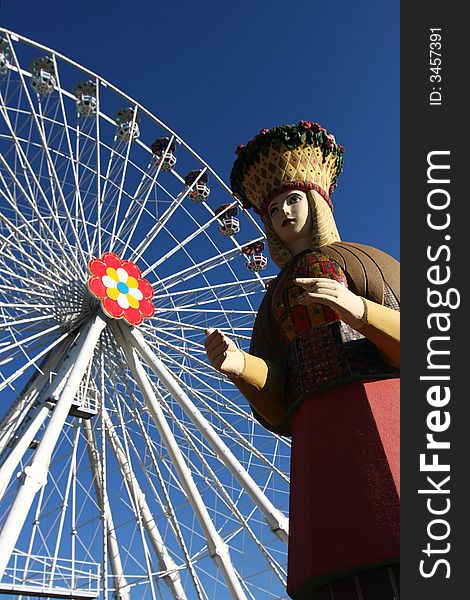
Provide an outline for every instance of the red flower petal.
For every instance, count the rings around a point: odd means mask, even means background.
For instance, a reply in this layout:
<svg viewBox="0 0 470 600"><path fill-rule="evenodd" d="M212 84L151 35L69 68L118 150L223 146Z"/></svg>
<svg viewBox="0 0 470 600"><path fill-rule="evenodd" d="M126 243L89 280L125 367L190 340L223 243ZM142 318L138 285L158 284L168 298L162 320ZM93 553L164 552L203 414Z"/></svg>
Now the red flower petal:
<svg viewBox="0 0 470 600"><path fill-rule="evenodd" d="M144 298L140 303L139 305L139 309L145 317L151 317L154 315L155 309L153 303L148 300Z"/></svg>
<svg viewBox="0 0 470 600"><path fill-rule="evenodd" d="M142 293L144 297L148 299L153 297L154 293L154 291L152 287L149 282L145 279L139 279L138 282L138 288Z"/></svg>
<svg viewBox="0 0 470 600"><path fill-rule="evenodd" d="M100 276L94 276L89 280L88 285L90 290L96 297L101 298L106 297L106 288L103 283Z"/></svg>
<svg viewBox="0 0 470 600"><path fill-rule="evenodd" d="M124 319L133 325L139 325L143 322L144 318L143 314L141 313L139 309L135 309L131 307L129 308L124 310Z"/></svg>
<svg viewBox="0 0 470 600"><path fill-rule="evenodd" d="M112 300L111 298L107 297L102 301L102 306L107 315L116 318L120 318L124 315L124 310L120 307L116 300Z"/></svg>
<svg viewBox="0 0 470 600"><path fill-rule="evenodd" d="M121 267L122 263L121 259L116 255L114 253L108 252L103 255L102 259L106 265L107 267L111 267L116 269L120 267Z"/></svg>
<svg viewBox="0 0 470 600"><path fill-rule="evenodd" d="M131 276L138 280L141 276L141 272L139 268L139 267L130 261L122 261L122 267L125 269L129 276Z"/></svg>
<svg viewBox="0 0 470 600"><path fill-rule="evenodd" d="M106 272L106 265L101 259L97 259L95 258L91 260L90 260L88 264L89 271L94 275L102 277Z"/></svg>

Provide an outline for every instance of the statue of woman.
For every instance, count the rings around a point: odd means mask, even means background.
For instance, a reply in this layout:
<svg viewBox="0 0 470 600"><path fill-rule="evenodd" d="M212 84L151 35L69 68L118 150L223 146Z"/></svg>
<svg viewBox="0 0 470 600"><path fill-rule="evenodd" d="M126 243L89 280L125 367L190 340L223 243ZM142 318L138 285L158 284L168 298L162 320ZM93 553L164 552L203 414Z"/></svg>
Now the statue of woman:
<svg viewBox="0 0 470 600"><path fill-rule="evenodd" d="M232 192L260 215L265 228L270 255L281 271L268 287L256 319L249 353L242 351L219 330L209 332L205 344L208 357L215 368L229 377L248 400L255 416L270 431L292 436L288 570L288 594L295 599L335 600L342 599L398 600L399 522L399 262L382 251L362 244L342 242L335 224L331 196L342 168L344 148L320 124L302 120L298 125L287 125L261 131L250 143L237 149L238 156L231 173Z"/></svg>

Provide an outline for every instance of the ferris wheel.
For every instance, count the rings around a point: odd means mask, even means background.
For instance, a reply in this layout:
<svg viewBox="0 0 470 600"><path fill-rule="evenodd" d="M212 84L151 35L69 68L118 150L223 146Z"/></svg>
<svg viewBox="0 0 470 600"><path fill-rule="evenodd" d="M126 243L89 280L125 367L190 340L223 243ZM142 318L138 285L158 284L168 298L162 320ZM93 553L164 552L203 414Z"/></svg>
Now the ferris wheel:
<svg viewBox="0 0 470 600"><path fill-rule="evenodd" d="M272 273L263 249L264 234L257 221L245 211L216 173L174 132L143 107L97 75L52 50L12 32L0 30L0 594L72 598L276 599L285 597L288 525L289 441L259 427L238 389L208 364L203 345L206 328L220 328L247 350L256 310Z"/></svg>

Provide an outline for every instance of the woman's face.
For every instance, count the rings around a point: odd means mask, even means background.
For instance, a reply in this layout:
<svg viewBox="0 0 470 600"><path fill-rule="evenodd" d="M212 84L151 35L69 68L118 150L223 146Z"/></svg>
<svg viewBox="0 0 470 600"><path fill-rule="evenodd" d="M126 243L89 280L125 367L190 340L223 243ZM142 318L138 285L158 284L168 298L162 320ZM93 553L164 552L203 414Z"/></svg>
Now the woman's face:
<svg viewBox="0 0 470 600"><path fill-rule="evenodd" d="M268 212L274 231L282 243L289 249L294 244L296 247L300 242L304 242L309 246L312 238L312 217L307 197L305 192L297 190L293 190L281 194L273 199L270 203L268 208Z"/></svg>

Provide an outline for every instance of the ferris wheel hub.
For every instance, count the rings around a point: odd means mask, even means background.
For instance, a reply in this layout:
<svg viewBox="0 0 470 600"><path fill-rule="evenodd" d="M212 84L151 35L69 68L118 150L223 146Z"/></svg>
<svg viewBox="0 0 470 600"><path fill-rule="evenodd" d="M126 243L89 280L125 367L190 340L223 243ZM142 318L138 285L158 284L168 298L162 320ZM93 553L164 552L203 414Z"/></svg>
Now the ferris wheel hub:
<svg viewBox="0 0 470 600"><path fill-rule="evenodd" d="M100 259L94 258L87 264L92 276L88 279L88 287L92 294L101 301L101 307L107 316L116 319L123 319L132 325L140 325L146 317L152 317L155 309L151 299L154 293L153 289L149 282L141 276L140 268L131 261L120 259L115 253L107 252Z"/></svg>

